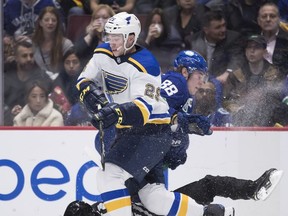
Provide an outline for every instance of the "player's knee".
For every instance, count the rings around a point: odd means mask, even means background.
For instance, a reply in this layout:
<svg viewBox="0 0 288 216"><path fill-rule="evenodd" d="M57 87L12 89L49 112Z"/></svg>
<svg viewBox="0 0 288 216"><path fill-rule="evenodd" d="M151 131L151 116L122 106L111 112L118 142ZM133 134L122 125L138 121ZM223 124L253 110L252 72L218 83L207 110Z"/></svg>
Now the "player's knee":
<svg viewBox="0 0 288 216"><path fill-rule="evenodd" d="M125 181L131 177L132 177L130 174L120 167L114 164L110 163L106 163L105 166L105 171L99 170L98 171L96 177L98 188L99 192L103 193L104 192L111 190L111 188L124 188L125 186ZM108 181L111 184L107 184Z"/></svg>
<svg viewBox="0 0 288 216"><path fill-rule="evenodd" d="M171 207L174 200L174 195L173 193L166 190L164 185L162 184L158 185L156 184L151 184L148 189L147 187L139 191L139 196L141 201L146 208L150 211L156 213L154 214L163 215L167 215Z"/></svg>

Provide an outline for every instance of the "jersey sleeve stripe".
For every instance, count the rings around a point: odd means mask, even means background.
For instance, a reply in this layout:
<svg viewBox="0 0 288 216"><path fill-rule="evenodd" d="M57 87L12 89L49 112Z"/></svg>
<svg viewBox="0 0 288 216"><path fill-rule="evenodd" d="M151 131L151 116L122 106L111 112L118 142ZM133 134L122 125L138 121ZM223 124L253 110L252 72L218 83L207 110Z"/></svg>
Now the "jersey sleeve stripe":
<svg viewBox="0 0 288 216"><path fill-rule="evenodd" d="M105 207L106 207L108 213L118 209L126 207L131 206L131 201L130 197L125 197L127 198L123 198L118 200L114 200L110 202L105 203Z"/></svg>
<svg viewBox="0 0 288 216"><path fill-rule="evenodd" d="M79 91L80 89L80 84L84 82L88 82L91 80L84 78L81 79L77 82L76 87Z"/></svg>
<svg viewBox="0 0 288 216"><path fill-rule="evenodd" d="M169 124L171 121L170 115L168 113L166 114L151 114L149 123L162 124Z"/></svg>
<svg viewBox="0 0 288 216"><path fill-rule="evenodd" d="M139 69L137 70L144 72L142 73L147 73L147 71L143 65L141 64L136 60L130 57L129 56L128 61L132 62L130 63L132 64L137 68Z"/></svg>
<svg viewBox="0 0 288 216"><path fill-rule="evenodd" d="M94 53L99 53L108 54L109 56L113 56L113 53L111 51L104 48L96 48L94 51Z"/></svg>

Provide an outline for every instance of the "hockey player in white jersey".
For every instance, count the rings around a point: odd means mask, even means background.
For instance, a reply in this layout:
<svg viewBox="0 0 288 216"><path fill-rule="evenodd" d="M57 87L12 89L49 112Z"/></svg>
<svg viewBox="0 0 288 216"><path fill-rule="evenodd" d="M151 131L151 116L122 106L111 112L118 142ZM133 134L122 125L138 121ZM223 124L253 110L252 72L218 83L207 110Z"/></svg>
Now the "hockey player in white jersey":
<svg viewBox="0 0 288 216"><path fill-rule="evenodd" d="M106 128L116 124L117 130L117 139L105 157L105 170L100 170L97 174L97 185L104 203L108 215L115 216L132 215L131 208L131 200L129 189L126 185L126 180L132 177L138 182L142 182L147 173L156 172L162 172L162 161L164 156L169 149L172 141L170 125L170 116L167 103L160 95L161 77L159 65L154 57L148 50L135 45L141 30L140 22L135 15L123 12L115 15L106 22L105 29L107 42L97 47L93 56L79 77L77 85L80 97L90 112L95 113L94 124ZM189 196L176 192L169 192L165 189L164 184L149 184L140 190L140 199L146 208L159 215L180 215L203 216L203 206L196 204Z"/></svg>

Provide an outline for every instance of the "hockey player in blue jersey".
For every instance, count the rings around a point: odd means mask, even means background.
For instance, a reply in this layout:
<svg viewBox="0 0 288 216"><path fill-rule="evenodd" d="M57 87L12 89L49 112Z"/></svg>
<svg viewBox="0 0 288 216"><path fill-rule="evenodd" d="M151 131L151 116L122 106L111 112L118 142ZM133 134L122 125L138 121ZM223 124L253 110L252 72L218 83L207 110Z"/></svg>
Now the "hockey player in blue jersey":
<svg viewBox="0 0 288 216"><path fill-rule="evenodd" d="M149 51L135 45L137 39L140 33L141 26L139 21L135 15L123 12L115 15L106 22L105 27L107 42L97 47L93 56L79 77L77 87L82 101L90 112L94 113L94 125L104 129L116 125L117 138L105 157L105 170L100 170L97 174L97 185L104 203L108 215L115 216L132 215L131 206L131 198L129 189L126 185L126 181L131 178L141 183L148 174L155 173L163 182L163 157L169 150L172 142L169 108L167 103L160 95L161 77L159 64ZM147 184L138 191L139 197L146 208L160 215L181 215L202 216L204 211L203 206L197 204L189 197L180 193L166 191L164 184Z"/></svg>
<svg viewBox="0 0 288 216"><path fill-rule="evenodd" d="M173 142L169 152L166 154L164 163L171 169L175 169L181 164L185 163L187 156L186 151L189 145L189 138L188 134L196 133L202 135L206 135L210 134L209 127L207 127L207 121L200 115L190 115L195 112L195 108L200 101L201 97L194 97L199 93L198 91L206 86L208 82L204 83L206 73L207 69L207 63L201 55L196 52L189 51L181 51L177 56L174 62L175 70L167 73L163 75L161 94L167 100L170 107L170 111L177 113L179 125L177 130L173 134ZM228 197L232 199L244 199L265 200L272 192L280 180L284 171L273 168L266 171L256 181L240 179L227 176L214 176L208 175L198 181L193 182L175 190L186 194L193 198L199 204L207 205L213 201L215 196ZM217 121L224 125L229 122L229 118L227 122L222 120L227 118L226 113L222 112L219 117ZM187 97L187 91L184 86L186 79L189 93ZM193 122L192 118L196 118L197 127ZM213 80L208 80L211 84L216 82ZM211 117L215 119L213 112ZM216 98L215 94L215 104L217 104ZM186 99L187 103L183 103ZM183 83L183 76L185 79ZM182 105L180 105L182 100Z"/></svg>

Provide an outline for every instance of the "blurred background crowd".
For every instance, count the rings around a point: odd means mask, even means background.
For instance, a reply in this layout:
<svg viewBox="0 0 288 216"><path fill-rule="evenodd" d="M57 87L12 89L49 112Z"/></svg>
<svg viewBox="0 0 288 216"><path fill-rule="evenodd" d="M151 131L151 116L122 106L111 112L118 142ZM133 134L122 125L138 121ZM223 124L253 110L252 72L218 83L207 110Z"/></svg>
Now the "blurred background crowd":
<svg viewBox="0 0 288 216"><path fill-rule="evenodd" d="M4 5L4 36L3 40L4 76L4 126L90 126L90 116L79 102L75 85L78 76L91 57L96 46L104 41L104 26L108 19L115 14L124 11L135 14L141 22L142 30L138 44L150 50L160 63L162 74L172 69L175 56L182 50L192 50L201 54L206 60L208 64L209 81L198 87L195 93L196 105L193 112L212 117L213 126L231 127L236 126L275 126L279 127L288 126L288 0L126 0L5 0Z"/></svg>

